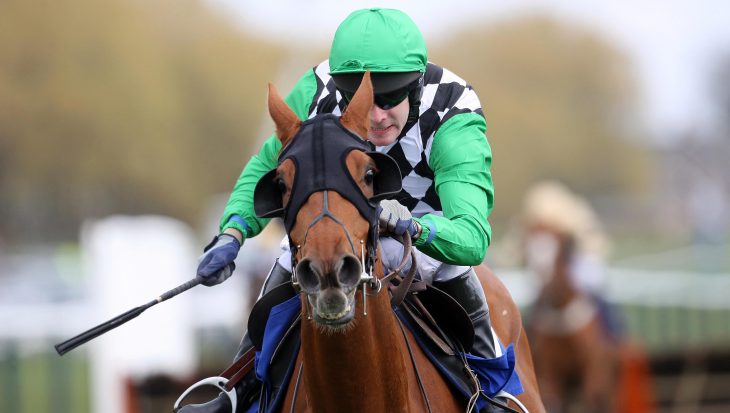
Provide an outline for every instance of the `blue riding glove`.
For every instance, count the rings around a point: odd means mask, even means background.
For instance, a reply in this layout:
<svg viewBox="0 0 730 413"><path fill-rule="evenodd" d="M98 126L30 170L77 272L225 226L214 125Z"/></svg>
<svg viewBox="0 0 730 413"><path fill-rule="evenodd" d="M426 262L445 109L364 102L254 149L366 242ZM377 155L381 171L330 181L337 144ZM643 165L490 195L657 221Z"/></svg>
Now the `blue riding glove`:
<svg viewBox="0 0 730 413"><path fill-rule="evenodd" d="M379 221L381 229L394 234L401 235L407 232L412 238L416 238L420 231L420 226L417 222L413 220L411 212L404 206L395 200L382 200L378 208Z"/></svg>
<svg viewBox="0 0 730 413"><path fill-rule="evenodd" d="M197 276L202 278L202 284L208 286L220 284L231 276L235 268L234 261L242 244L233 236L228 234L221 234L216 236L204 250L204 254L199 259L199 263L197 271Z"/></svg>

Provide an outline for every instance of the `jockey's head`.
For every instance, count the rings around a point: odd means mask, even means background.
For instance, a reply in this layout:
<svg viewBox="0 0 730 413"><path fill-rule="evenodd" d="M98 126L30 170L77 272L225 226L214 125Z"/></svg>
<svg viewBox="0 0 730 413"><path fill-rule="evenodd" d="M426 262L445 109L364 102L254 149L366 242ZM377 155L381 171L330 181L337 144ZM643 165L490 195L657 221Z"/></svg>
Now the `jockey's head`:
<svg viewBox="0 0 730 413"><path fill-rule="evenodd" d="M406 126L411 127L418 117L424 74L427 62L427 53L424 38L415 23L403 12L391 9L370 8L356 11L349 15L339 26L334 36L329 59L330 73L338 90L347 103L357 89L365 71L370 71L374 90L374 104L370 116L371 124L368 139L377 146L388 145L397 139Z"/></svg>

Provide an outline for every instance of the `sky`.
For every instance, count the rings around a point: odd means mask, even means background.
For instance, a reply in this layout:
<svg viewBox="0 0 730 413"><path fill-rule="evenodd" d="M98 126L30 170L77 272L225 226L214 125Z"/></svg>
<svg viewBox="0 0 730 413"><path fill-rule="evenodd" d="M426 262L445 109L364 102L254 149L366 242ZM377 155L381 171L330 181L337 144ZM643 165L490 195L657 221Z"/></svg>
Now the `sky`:
<svg viewBox="0 0 730 413"><path fill-rule="evenodd" d="M639 81L644 120L649 133L655 143L670 143L678 134L689 131L711 132L717 119L707 79L714 67L716 56L723 52L730 55L730 2L721 0L627 1L610 2L565 0L542 1L534 0L520 0L499 2L478 0L420 1L393 0L386 2L361 1L283 0L268 2L241 0L207 0L212 4L221 7L239 24L266 37L328 44L338 24L352 11L364 7L383 6L401 9L410 15L423 31L427 41L448 32L453 26L472 21L493 21L538 12L594 28L628 55Z"/></svg>

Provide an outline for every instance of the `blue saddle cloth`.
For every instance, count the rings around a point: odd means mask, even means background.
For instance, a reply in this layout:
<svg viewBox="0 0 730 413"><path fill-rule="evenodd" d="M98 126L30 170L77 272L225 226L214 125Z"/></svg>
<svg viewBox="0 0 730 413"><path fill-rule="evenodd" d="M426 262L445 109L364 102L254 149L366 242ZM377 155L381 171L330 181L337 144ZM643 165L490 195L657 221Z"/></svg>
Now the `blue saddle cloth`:
<svg viewBox="0 0 730 413"><path fill-rule="evenodd" d="M501 390L516 396L524 391L515 367L516 360L513 345L505 346L500 342L502 353L500 357L488 359L480 357L467 353L460 353L465 357L470 368L478 377L481 389L488 397L495 397ZM418 329L414 328L408 315L399 308L394 308L394 312L403 323L413 334L420 347L451 386L467 400L473 395L470 387L468 378L461 372L463 364L452 356L446 356L434 347L429 340L425 339ZM488 407L489 403L481 397L477 402L477 407L479 411Z"/></svg>
<svg viewBox="0 0 730 413"><path fill-rule="evenodd" d="M263 383L260 402L261 406L254 405L242 411L253 413L259 411L267 413L278 411L285 395L285 391L272 391L273 379L271 375L272 358L275 350L300 312L301 308L301 298L297 295L271 308L265 329L262 350L256 353L255 362L255 370L257 378ZM512 344L505 348L502 344L502 356L491 359L482 358L467 353L463 353L471 369L476 373L482 389L488 396L492 397L503 390L513 395L518 395L524 391L515 368L515 356ZM441 373L454 388L467 399L471 396L471 390L464 385L465 381L457 376L426 343L417 330L413 328L410 321L398 308L394 308L395 313L401 320L413 333L419 345ZM286 376L283 381L287 384L292 374L296 356L290 358ZM481 398L477 403L478 410L485 408L488 403ZM297 340L296 350L298 353L299 345ZM280 377L277 382L283 382Z"/></svg>

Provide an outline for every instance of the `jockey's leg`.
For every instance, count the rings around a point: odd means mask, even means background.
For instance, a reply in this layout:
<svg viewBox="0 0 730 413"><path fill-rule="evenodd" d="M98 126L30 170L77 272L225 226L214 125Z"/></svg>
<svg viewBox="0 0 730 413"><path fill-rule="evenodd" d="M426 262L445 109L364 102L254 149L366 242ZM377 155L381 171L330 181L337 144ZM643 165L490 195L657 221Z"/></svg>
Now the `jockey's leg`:
<svg viewBox="0 0 730 413"><path fill-rule="evenodd" d="M259 298L273 289L287 281L291 280L291 271L284 267L290 267L290 257L287 252L279 258L270 271L264 283ZM237 396L238 404L237 410L241 412L250 405L257 396L260 383L255 376L253 368L235 387ZM203 404L186 405L177 412L181 413L231 413L231 405L229 399L225 394L221 393L217 398ZM254 346L247 331L241 341L238 351L234 360L238 359L247 351Z"/></svg>
<svg viewBox="0 0 730 413"><path fill-rule="evenodd" d="M413 248L413 252L417 255L418 278L427 283L432 285L453 297L467 312L473 324L475 332L475 341L470 353L485 358L492 358L496 357L494 337L492 333L489 309L484 291L474 270L470 267L445 264ZM393 239L388 237L380 237L381 251L384 265L388 271L399 263L403 255L403 245ZM405 272L411 264L406 264Z"/></svg>
<svg viewBox="0 0 730 413"><path fill-rule="evenodd" d="M477 275L472 267L445 264L413 248L416 258L418 269L417 277L428 284L432 285L450 295L464 308L472 322L475 333L473 347L468 351L473 355L484 358L493 358L497 356L495 349L499 345L496 341L496 334L492 330L490 316L486 296ZM381 254L386 271L390 270L398 264L403 255L403 245L389 237L381 237ZM489 403L486 408L482 409L481 413L502 413L506 410ZM405 272L411 264L406 264ZM508 400L500 400L504 405Z"/></svg>
<svg viewBox="0 0 730 413"><path fill-rule="evenodd" d="M474 329L474 343L469 352L473 355L484 358L493 358L497 356L495 349L499 344L495 343L495 335L492 331L488 305L484 291L475 272L472 267L459 267L444 265L435 273L432 285L448 294L453 298L464 308L472 322ZM503 408L489 404L483 409L479 411L483 413L505 413ZM457 268L461 273L456 276L452 275ZM500 400L504 405L508 400Z"/></svg>
<svg viewBox="0 0 730 413"><path fill-rule="evenodd" d="M467 271L452 278L444 280L438 276L438 271L434 278L433 285L451 296L466 310L473 324L475 336L473 345L470 353L477 356L485 358L492 358L496 357L494 337L492 331L489 313L489 309L484 292L475 272L472 267L467 267Z"/></svg>
<svg viewBox="0 0 730 413"><path fill-rule="evenodd" d="M279 257L271 269L265 280L258 298L260 299L261 297L278 286L286 282L291 280L292 275L290 270L291 264L289 252L288 252ZM239 358L253 346L253 344L247 331L240 342L238 351L234 360Z"/></svg>

